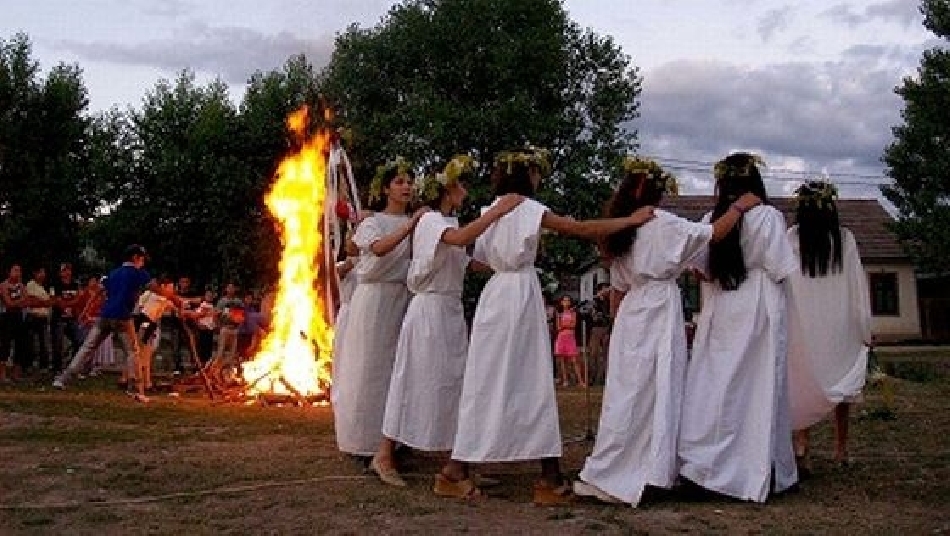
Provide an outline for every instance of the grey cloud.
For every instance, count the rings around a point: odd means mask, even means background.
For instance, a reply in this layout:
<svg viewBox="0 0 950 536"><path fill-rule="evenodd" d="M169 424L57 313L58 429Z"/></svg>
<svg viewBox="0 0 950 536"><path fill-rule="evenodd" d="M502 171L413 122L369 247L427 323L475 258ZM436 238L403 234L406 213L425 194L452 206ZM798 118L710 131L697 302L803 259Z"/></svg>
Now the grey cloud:
<svg viewBox="0 0 950 536"><path fill-rule="evenodd" d="M768 42L778 33L785 30L789 27L793 13L793 6L783 6L785 7L772 9L766 12L758 21L757 29L763 41Z"/></svg>
<svg viewBox="0 0 950 536"><path fill-rule="evenodd" d="M302 39L290 33L266 34L248 28L238 27L214 27L198 22L193 22L181 29L170 39L149 41L137 44L122 44L102 41L96 42L61 41L58 47L90 60L121 64L157 67L164 70L175 71L187 68L216 75L233 84L244 83L254 71L278 68L292 55L304 53L315 66L321 67L329 61L333 48L333 37L329 36L322 40Z"/></svg>
<svg viewBox="0 0 950 536"><path fill-rule="evenodd" d="M872 4L866 8L865 15L870 19L877 18L888 22L893 21L909 26L922 23L922 15L919 9L919 3L915 0L891 0Z"/></svg>
<svg viewBox="0 0 950 536"><path fill-rule="evenodd" d="M859 25L866 22L866 18L862 15L856 12L847 4L842 3L832 6L821 13L820 16L827 18L837 23L845 24L852 27Z"/></svg>
<svg viewBox="0 0 950 536"><path fill-rule="evenodd" d="M823 170L881 176L880 155L891 139L891 127L899 123L902 103L892 90L901 78L897 70L862 61L843 60L835 63L797 63L777 64L752 69L726 63L691 61L672 62L645 74L639 129L643 151L661 158L677 158L697 162L711 162L734 150L754 150L765 156L767 161L802 162L807 169L816 173ZM681 172L695 177L694 184L708 176L708 166L681 164ZM775 173L774 178L793 178L801 176ZM781 181L774 184L774 190L783 186Z"/></svg>
<svg viewBox="0 0 950 536"><path fill-rule="evenodd" d="M922 16L919 10L919 3L915 0L888 0L873 3L865 7L863 11L858 11L847 4L839 3L823 11L820 15L838 23L844 24L850 27L855 27L869 23L875 20L880 20L887 23L897 23L907 27L922 22Z"/></svg>

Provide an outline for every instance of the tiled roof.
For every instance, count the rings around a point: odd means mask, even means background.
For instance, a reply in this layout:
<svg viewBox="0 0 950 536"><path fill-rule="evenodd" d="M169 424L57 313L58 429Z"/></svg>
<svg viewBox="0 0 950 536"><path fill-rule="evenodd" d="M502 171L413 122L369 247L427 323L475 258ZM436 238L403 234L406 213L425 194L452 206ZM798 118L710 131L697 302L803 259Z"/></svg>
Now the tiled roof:
<svg viewBox="0 0 950 536"><path fill-rule="evenodd" d="M902 248L895 235L885 227L885 223L894 220L876 199L838 199L838 207L841 224L851 230L856 239L863 261L892 262L908 263L909 258ZM715 199L711 196L686 196L664 198L661 207L680 216L694 221L701 219L704 214L712 209ZM771 198L771 203L784 213L788 225L794 224L794 200L790 198Z"/></svg>

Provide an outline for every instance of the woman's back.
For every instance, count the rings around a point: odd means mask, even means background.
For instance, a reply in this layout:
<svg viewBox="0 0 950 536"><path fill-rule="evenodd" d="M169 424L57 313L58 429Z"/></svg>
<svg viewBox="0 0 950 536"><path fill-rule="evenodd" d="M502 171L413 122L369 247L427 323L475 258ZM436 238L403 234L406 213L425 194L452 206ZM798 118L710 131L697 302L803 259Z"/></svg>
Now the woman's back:
<svg viewBox="0 0 950 536"><path fill-rule="evenodd" d="M539 243L541 220L548 208L533 199L526 199L517 207L491 225L477 240L475 245L474 258L489 265L497 272L512 272L533 269Z"/></svg>

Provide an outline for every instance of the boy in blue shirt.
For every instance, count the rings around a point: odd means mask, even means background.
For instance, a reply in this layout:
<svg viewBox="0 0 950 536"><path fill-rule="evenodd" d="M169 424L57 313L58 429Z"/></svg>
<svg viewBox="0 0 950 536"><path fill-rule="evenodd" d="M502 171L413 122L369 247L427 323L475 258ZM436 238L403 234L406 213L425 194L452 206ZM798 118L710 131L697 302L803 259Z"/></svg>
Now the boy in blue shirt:
<svg viewBox="0 0 950 536"><path fill-rule="evenodd" d="M113 336L127 357L127 369L130 382L137 381L137 390L133 390L131 383L128 391L137 401L148 402L145 392L145 382L139 377L140 365L140 350L133 323L132 314L140 292L144 288L163 296L180 305L180 301L168 287L160 287L143 268L147 257L146 249L139 245L130 245L125 250L122 265L111 272L103 283L106 297L100 316L69 365L53 382L53 387L60 389L91 360L99 345L108 337Z"/></svg>

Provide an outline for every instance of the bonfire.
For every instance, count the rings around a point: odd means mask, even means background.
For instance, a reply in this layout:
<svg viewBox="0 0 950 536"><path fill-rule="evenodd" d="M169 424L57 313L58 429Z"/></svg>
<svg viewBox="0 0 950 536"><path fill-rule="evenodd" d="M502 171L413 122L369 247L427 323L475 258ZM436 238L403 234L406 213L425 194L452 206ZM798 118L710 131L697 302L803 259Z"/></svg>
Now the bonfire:
<svg viewBox="0 0 950 536"><path fill-rule="evenodd" d="M278 222L282 249L276 295L269 328L255 356L240 367L245 397L284 396L303 401L325 398L330 385L331 346L333 335L328 304L332 264L326 263L323 248L330 245L324 243L326 198L328 193L327 164L332 134L325 128L312 135L308 134L309 111L306 107L292 114L286 122L300 147L280 161L272 188L265 198L266 206Z"/></svg>

